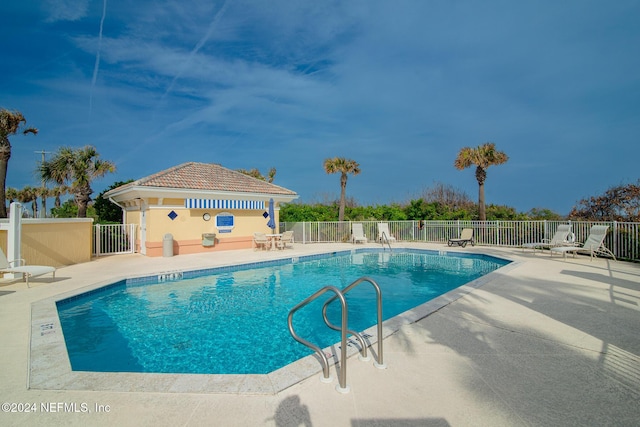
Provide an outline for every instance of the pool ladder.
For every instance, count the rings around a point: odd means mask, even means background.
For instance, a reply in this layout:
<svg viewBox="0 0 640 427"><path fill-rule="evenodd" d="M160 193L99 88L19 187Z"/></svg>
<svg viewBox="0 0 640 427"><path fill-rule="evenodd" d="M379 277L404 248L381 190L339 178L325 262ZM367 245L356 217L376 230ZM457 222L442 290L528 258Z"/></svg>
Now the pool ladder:
<svg viewBox="0 0 640 427"><path fill-rule="evenodd" d="M384 251L384 245L385 239L390 251L391 253L392 251L392 250L389 238L386 234L387 233L383 231L380 237L381 243Z"/></svg>
<svg viewBox="0 0 640 427"><path fill-rule="evenodd" d="M348 328L348 309L345 294L355 287L364 282L368 282L373 286L376 293L377 307L377 329L378 341L377 360L373 365L384 370L386 366L383 361L382 313L382 298L380 287L373 279L363 276L341 290L333 286L325 286L291 309L288 316L288 325L290 333L295 340L312 349L319 357L322 365L323 373L322 382L331 382L328 358L320 347L300 337L294 330L292 321L294 313L327 292L336 294L326 301L322 310L323 320L328 327L341 333L340 349L341 349L339 376L339 383L335 389L342 393L348 393L350 388L346 383L347 359L347 334L354 335L360 344L360 360L366 361L371 360L367 354L367 345L361 334ZM334 325L328 320L326 311L329 304L338 298L341 302L341 326Z"/></svg>

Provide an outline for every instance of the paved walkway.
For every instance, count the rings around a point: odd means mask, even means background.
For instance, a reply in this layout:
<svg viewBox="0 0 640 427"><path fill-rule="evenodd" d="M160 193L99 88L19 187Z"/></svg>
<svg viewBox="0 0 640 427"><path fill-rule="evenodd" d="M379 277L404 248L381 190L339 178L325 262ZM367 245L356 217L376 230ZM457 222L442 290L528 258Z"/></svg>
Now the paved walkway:
<svg viewBox="0 0 640 427"><path fill-rule="evenodd" d="M45 361L30 361L31 310L34 303L114 278L180 269L189 269L347 248L352 245L295 245L295 249L282 252L231 251L217 254L176 256L171 258L147 258L137 255L115 256L59 269L55 281L42 276L33 280L29 289L21 282L0 282L0 401L11 404L0 413L0 425L43 425L266 426L637 426L640 422L640 306L640 265L579 256L566 259L512 249L466 247L466 252L483 252L506 257L516 261L511 267L494 273L469 293L457 292L446 306L414 323L405 325L384 341L386 370L375 369L372 363L350 358L348 368L349 394L337 393L335 368L333 384L321 383L319 373L275 394L144 392L144 381L130 386L135 392L34 389L29 373ZM86 388L99 390L100 376L96 376ZM413 247L450 250L440 245L409 245Z"/></svg>

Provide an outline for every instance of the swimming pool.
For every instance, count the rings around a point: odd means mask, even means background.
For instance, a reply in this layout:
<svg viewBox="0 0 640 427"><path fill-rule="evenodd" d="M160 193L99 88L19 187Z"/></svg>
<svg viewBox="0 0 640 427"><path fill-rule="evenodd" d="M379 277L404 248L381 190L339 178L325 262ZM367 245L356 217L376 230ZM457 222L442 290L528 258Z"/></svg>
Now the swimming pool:
<svg viewBox="0 0 640 427"><path fill-rule="evenodd" d="M505 265L508 261L484 255L454 254L442 255L435 251L411 250L388 252L377 250L359 250L290 259L238 267L229 267L126 280L83 294L56 303L71 365L74 371L238 374L270 372L312 353L309 349L294 341L286 327L288 310L326 284L343 288L364 274L376 280L382 289L384 318L388 319ZM339 334L325 327L320 314L322 300L307 307L296 316L296 330L302 336L324 347L339 341ZM375 294L365 286L348 293L349 328L362 331L375 323ZM329 317L339 324L338 305L329 310Z"/></svg>

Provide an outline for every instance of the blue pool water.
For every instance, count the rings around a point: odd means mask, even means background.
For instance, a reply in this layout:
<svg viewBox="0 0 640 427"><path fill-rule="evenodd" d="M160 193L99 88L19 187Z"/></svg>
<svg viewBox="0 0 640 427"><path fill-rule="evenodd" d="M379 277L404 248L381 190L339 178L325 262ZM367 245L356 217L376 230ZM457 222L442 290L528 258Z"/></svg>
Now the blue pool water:
<svg viewBox="0 0 640 427"><path fill-rule="evenodd" d="M167 276L122 281L89 293L58 301L57 306L72 368L77 371L235 374L266 374L310 354L311 350L292 339L287 328L287 317L290 309L322 287L329 285L343 288L362 276L373 278L382 290L384 320L391 318L505 265L508 261L484 255L453 254L441 255L433 251L406 250L392 253L375 250L363 250L265 263L256 265L184 273L182 280L167 280ZM326 327L321 316L322 304L334 294L327 294L294 314L296 333L323 348L339 341L339 333ZM360 332L376 323L375 292L370 285L364 283L347 294L349 327ZM340 325L340 306L335 302L328 311L330 320Z"/></svg>

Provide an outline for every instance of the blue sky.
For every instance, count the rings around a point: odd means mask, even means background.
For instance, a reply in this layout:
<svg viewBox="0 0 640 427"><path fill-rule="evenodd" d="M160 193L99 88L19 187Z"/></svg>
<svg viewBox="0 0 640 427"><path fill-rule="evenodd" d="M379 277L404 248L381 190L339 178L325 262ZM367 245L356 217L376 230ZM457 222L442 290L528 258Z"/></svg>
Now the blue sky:
<svg viewBox="0 0 640 427"><path fill-rule="evenodd" d="M623 0L447 1L168 0L27 0L0 2L0 107L21 111L40 134L13 137L7 185L18 188L39 183L34 172L43 151L54 152L60 147L94 145L105 159L115 162L118 171L94 183L94 196L116 181L140 178L186 161L213 162L234 169L278 169L275 183L298 192L303 202L321 201L339 196L339 176L324 173L323 159L336 156L352 158L360 164L362 173L348 179L347 194L362 204L405 202L438 183L454 186L476 200L477 188L473 167L460 172L452 166L459 149L491 141L511 158L506 164L488 168L486 202L512 206L521 212L544 207L565 215L581 198L602 194L609 187L638 181L640 145L640 2Z"/></svg>

